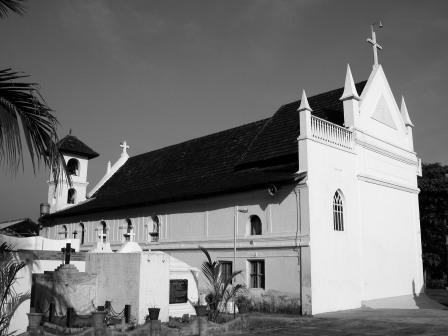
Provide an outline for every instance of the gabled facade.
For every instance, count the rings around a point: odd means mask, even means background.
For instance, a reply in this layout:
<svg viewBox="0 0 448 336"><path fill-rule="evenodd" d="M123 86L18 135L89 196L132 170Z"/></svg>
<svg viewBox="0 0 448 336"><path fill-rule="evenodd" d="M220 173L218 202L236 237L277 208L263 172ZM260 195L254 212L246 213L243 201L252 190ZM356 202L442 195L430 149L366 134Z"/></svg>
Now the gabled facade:
<svg viewBox="0 0 448 336"><path fill-rule="evenodd" d="M84 203L43 217L43 235L57 239L62 224L72 233L83 227L82 249L88 250L105 237L115 251L119 248L131 230L143 249L163 250L193 266L199 267L204 259L197 245L207 247L215 258L225 263L226 270L243 270L240 280L254 292L278 290L298 299L303 315L358 307L372 300L419 293L423 284L419 225L417 175L419 161L413 149L412 126L405 104L398 108L382 68L377 65L366 82L355 83L348 67L344 87L308 98L303 91L301 100L283 106L270 118L130 158Z"/></svg>

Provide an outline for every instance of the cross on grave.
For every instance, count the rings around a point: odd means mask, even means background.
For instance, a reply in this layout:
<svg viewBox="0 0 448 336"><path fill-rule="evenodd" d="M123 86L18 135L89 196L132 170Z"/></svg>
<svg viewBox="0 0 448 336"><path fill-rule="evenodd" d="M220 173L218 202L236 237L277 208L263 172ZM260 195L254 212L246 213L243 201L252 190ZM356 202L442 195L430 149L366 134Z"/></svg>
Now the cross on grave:
<svg viewBox="0 0 448 336"><path fill-rule="evenodd" d="M377 66L378 64L378 49L381 50L383 49L382 46L377 43L376 37L376 33L374 30L374 24L371 25L371 30L372 38L368 38L367 41L368 42L372 45L374 58L374 66ZM382 23L380 22L379 21L379 25L380 29L382 27Z"/></svg>
<svg viewBox="0 0 448 336"><path fill-rule="evenodd" d="M101 231L98 235L98 238L101 243L106 243L107 234Z"/></svg>
<svg viewBox="0 0 448 336"><path fill-rule="evenodd" d="M64 262L66 265L71 263L70 262L71 253L74 253L75 251L76 250L71 248L71 243L67 243L65 248L61 248L61 252L65 253L64 254Z"/></svg>
<svg viewBox="0 0 448 336"><path fill-rule="evenodd" d="M123 153L127 153L127 149L131 148L128 146L126 141L123 141L120 145L120 146L123 150L122 151Z"/></svg>
<svg viewBox="0 0 448 336"><path fill-rule="evenodd" d="M124 241L129 242L133 242L135 239L135 234L133 225L129 225L131 226L125 226L127 227L121 226L118 228L122 229L126 229L126 231L127 232L123 233Z"/></svg>

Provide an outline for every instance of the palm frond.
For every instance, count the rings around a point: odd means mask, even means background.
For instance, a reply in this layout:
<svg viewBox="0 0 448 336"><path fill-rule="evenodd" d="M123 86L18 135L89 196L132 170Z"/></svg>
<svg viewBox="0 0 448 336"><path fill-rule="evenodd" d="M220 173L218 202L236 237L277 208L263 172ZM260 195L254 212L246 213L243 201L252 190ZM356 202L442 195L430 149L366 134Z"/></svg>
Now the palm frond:
<svg viewBox="0 0 448 336"><path fill-rule="evenodd" d="M58 121L39 92L37 84L22 81L29 76L9 69L0 70L0 163L12 172L16 172L21 165L23 169L23 158L22 139L24 140L30 156L34 173L41 164L50 169L56 182L60 181L65 165L63 158L57 147L58 138L56 133Z"/></svg>
<svg viewBox="0 0 448 336"><path fill-rule="evenodd" d="M0 18L4 18L8 16L9 12L10 11L20 15L24 14L25 10L25 4L24 4L26 0L0 0Z"/></svg>

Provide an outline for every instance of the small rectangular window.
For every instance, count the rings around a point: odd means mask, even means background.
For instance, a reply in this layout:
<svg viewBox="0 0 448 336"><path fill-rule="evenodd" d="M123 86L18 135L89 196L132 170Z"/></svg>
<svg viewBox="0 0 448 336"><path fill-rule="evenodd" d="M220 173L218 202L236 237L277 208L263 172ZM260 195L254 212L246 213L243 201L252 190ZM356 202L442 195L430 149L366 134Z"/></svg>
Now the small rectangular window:
<svg viewBox="0 0 448 336"><path fill-rule="evenodd" d="M260 288L264 289L265 287L265 264L264 260L251 260L250 262L249 260L250 274L250 288Z"/></svg>
<svg viewBox="0 0 448 336"><path fill-rule="evenodd" d="M233 266L231 261L219 261L219 262L221 265L221 271L223 275L223 280L226 281L231 278L233 270Z"/></svg>
<svg viewBox="0 0 448 336"><path fill-rule="evenodd" d="M173 279L175 280L170 280L169 297L169 303L172 304L180 303L184 303L188 301L188 280L186 279Z"/></svg>

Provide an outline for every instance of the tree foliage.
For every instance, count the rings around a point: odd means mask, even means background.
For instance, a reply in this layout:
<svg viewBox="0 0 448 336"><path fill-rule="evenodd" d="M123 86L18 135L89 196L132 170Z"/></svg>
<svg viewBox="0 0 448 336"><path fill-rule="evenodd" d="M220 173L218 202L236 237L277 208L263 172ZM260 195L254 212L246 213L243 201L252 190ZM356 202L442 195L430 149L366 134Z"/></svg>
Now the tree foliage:
<svg viewBox="0 0 448 336"><path fill-rule="evenodd" d="M421 191L419 195L420 217L423 260L424 268L429 276L435 279L439 279L443 277L443 273L447 273L447 254L446 237L448 234L448 166L444 166L438 163L432 164L424 164L422 177L418 179L418 185Z"/></svg>
<svg viewBox="0 0 448 336"><path fill-rule="evenodd" d="M23 262L19 261L12 247L6 243L2 243L0 246L0 336L4 336L13 334L9 330L10 321L14 313L21 303L30 298L30 293L19 293L14 289L14 285L16 282L18 273L27 265Z"/></svg>
<svg viewBox="0 0 448 336"><path fill-rule="evenodd" d="M7 17L10 11L20 15L24 14L25 6L24 7L25 0L0 0L0 18L4 18Z"/></svg>
<svg viewBox="0 0 448 336"><path fill-rule="evenodd" d="M233 272L227 279L222 269L222 264L218 261L213 261L207 249L200 247L200 248L205 255L207 259L201 266L202 273L206 280L209 292L205 298L210 309L210 319L216 322L221 311L226 309L228 302L236 297L244 288L242 284L232 284L236 276L242 272L240 271Z"/></svg>
<svg viewBox="0 0 448 336"><path fill-rule="evenodd" d="M14 71L10 68L0 69L0 164L12 172L16 172L21 165L23 169L23 158L22 141L26 144L31 160L34 172L41 163L52 171L54 182L58 184L66 167L64 159L57 147L58 138L57 133L57 120L41 95L36 83L28 82L24 80L28 75ZM20 14L24 13L24 0L0 0L0 18L5 18L10 11Z"/></svg>

